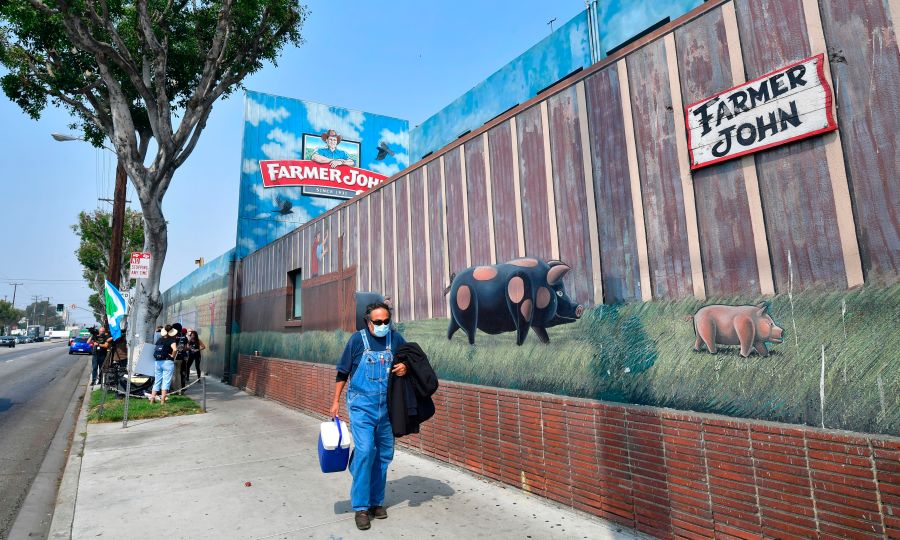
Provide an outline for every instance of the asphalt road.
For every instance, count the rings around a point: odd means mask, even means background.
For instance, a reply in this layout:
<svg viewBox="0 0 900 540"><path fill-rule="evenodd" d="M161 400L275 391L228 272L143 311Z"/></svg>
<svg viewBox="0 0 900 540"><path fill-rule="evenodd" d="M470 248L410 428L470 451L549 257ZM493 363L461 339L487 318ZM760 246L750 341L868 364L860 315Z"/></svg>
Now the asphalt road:
<svg viewBox="0 0 900 540"><path fill-rule="evenodd" d="M0 348L0 538L6 538L37 474L66 409L72 399L85 362L90 362L90 355L69 356L65 340L55 340L48 343L21 344L12 349Z"/></svg>

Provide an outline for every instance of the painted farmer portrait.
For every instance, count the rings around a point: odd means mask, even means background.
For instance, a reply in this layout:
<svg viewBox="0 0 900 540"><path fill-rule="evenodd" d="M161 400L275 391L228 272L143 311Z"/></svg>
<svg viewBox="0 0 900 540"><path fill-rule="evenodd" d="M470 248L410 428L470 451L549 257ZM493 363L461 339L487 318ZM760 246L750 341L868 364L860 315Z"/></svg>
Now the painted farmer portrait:
<svg viewBox="0 0 900 540"><path fill-rule="evenodd" d="M321 135L322 140L326 143L326 147L317 149L311 156L312 160L318 163L328 164L333 168L343 165L351 166L355 166L354 160L350 158L346 151L337 148L343 138L338 133L333 130L329 130Z"/></svg>

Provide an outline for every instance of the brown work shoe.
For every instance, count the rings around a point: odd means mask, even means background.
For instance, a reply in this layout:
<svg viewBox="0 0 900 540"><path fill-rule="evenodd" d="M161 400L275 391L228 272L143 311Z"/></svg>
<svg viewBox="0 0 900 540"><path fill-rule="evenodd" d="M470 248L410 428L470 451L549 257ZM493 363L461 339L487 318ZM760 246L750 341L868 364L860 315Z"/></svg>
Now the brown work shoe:
<svg viewBox="0 0 900 540"><path fill-rule="evenodd" d="M366 530L371 527L369 515L367 511L355 511L355 522L358 529L362 530Z"/></svg>
<svg viewBox="0 0 900 540"><path fill-rule="evenodd" d="M379 519L386 519L388 516L386 510L384 506L377 506L370 508L370 512L374 518Z"/></svg>

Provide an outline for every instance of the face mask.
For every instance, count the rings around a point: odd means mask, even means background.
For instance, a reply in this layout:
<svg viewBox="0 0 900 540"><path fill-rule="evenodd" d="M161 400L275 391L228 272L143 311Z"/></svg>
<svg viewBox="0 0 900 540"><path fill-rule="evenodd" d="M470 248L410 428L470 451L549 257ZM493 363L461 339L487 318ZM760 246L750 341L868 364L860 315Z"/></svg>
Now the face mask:
<svg viewBox="0 0 900 540"><path fill-rule="evenodd" d="M390 329L390 325L386 324L384 325L373 325L374 331L374 335L378 337L383 337L387 335Z"/></svg>

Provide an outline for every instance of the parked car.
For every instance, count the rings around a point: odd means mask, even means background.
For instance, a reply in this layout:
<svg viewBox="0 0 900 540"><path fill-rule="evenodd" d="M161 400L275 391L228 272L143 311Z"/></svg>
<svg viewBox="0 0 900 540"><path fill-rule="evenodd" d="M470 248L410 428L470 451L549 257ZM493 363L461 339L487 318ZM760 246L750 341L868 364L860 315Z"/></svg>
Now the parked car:
<svg viewBox="0 0 900 540"><path fill-rule="evenodd" d="M15 336L16 343L19 344L23 344L27 343L27 338L26 336L18 335L19 336Z"/></svg>
<svg viewBox="0 0 900 540"><path fill-rule="evenodd" d="M69 350L69 354L92 354L92 347L88 342L88 338L79 337L74 339L74 342L70 345Z"/></svg>
<svg viewBox="0 0 900 540"><path fill-rule="evenodd" d="M0 336L0 346L5 346L11 348L15 347L16 343L16 340L14 336Z"/></svg>

